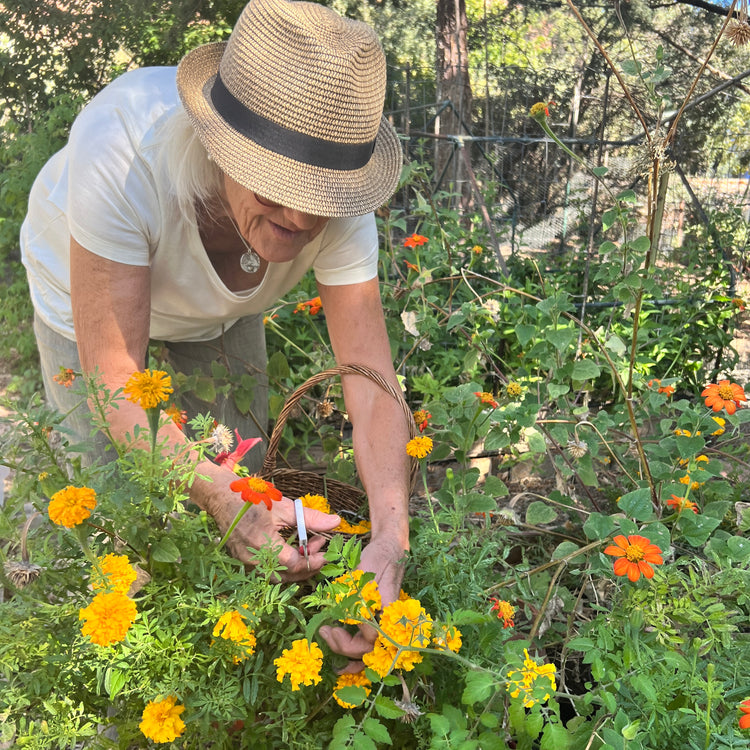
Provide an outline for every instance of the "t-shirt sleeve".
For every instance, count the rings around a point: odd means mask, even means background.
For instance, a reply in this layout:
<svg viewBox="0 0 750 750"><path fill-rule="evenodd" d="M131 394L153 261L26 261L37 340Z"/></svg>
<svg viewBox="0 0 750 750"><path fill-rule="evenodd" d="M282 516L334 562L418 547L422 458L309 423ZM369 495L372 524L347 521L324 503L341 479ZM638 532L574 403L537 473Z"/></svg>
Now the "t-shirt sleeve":
<svg viewBox="0 0 750 750"><path fill-rule="evenodd" d="M69 140L68 203L69 229L75 240L92 253L127 265L144 266L149 265L150 248L155 246L158 221L158 199L150 170L137 151L137 137L129 131L126 114L115 105L90 106L83 110L72 127Z"/></svg>
<svg viewBox="0 0 750 750"><path fill-rule="evenodd" d="M331 219L326 227L320 251L313 264L316 280L323 284L331 286L360 283L378 276L378 258L379 242L374 213L358 217L341 219Z"/></svg>

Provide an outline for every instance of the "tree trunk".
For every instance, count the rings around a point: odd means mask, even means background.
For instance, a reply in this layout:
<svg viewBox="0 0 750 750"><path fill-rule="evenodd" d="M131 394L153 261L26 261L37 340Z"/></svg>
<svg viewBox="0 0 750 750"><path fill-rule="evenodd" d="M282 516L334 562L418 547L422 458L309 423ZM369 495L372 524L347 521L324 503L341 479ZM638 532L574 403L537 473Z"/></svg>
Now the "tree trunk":
<svg viewBox="0 0 750 750"><path fill-rule="evenodd" d="M437 52L436 67L438 102L442 110L435 124L436 135L471 135L472 94L468 68L467 23L465 0L436 0L436 48ZM464 205L470 199L471 185L465 172L464 159L455 150L455 142L436 138L435 179L444 188L451 188L461 194Z"/></svg>

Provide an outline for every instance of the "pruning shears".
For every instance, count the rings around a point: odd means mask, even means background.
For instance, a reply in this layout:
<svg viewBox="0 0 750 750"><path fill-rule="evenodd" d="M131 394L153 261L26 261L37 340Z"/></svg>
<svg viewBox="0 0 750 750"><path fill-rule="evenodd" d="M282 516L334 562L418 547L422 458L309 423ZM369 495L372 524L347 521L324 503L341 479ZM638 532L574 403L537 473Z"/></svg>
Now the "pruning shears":
<svg viewBox="0 0 750 750"><path fill-rule="evenodd" d="M308 546L308 538L304 515L304 507L301 498L294 499L294 501L299 547L299 551L301 555L304 555L308 571L310 569Z"/></svg>

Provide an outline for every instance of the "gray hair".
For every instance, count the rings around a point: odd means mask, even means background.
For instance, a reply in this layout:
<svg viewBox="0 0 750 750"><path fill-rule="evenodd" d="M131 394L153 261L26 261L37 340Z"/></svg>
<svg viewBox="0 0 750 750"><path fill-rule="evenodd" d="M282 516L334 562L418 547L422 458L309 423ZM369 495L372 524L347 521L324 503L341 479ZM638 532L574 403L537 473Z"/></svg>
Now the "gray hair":
<svg viewBox="0 0 750 750"><path fill-rule="evenodd" d="M194 210L196 203L209 204L216 200L223 189L223 174L219 168L211 159L201 142L184 108L179 104L166 118L159 127L158 136L161 146L161 168L165 169L171 183L171 194L185 218L195 216Z"/></svg>

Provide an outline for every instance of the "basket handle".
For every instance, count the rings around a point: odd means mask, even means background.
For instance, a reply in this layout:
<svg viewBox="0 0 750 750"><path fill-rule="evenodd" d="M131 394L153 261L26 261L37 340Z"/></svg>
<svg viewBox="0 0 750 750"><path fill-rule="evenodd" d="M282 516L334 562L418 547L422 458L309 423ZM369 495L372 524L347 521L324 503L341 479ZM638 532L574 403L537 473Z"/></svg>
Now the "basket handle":
<svg viewBox="0 0 750 750"><path fill-rule="evenodd" d="M307 391L322 382L333 377L352 374L360 375L370 379L393 397L397 401L403 412L408 424L411 438L416 435L416 425L411 410L400 392L395 389L379 372L365 365L353 364L345 364L330 369L324 370L310 377L297 388L287 399L278 416L271 434L268 447L261 471L261 476L268 476L275 470L277 452L285 424L290 414ZM411 484L412 488L416 477L417 462L412 458Z"/></svg>

